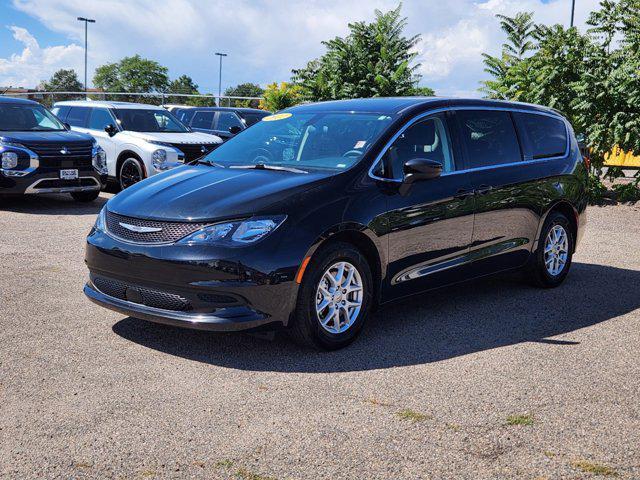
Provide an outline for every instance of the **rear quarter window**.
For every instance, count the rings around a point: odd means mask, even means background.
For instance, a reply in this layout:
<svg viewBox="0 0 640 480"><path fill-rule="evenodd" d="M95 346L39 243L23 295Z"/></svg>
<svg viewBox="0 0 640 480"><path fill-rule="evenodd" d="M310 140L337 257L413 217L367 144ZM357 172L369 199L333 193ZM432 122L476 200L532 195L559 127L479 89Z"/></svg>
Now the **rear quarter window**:
<svg viewBox="0 0 640 480"><path fill-rule="evenodd" d="M525 139L526 145L527 155L533 159L540 159L565 156L567 148L567 131L566 126L563 120L546 115L523 113L514 113L517 122L523 138Z"/></svg>

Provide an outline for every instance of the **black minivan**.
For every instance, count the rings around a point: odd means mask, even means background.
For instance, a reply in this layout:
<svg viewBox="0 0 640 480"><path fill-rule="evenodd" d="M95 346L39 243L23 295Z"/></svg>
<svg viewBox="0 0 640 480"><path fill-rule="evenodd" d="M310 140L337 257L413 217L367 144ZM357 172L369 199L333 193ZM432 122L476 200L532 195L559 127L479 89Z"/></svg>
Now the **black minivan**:
<svg viewBox="0 0 640 480"><path fill-rule="evenodd" d="M505 102L421 97L350 100L301 105L262 119L193 165L185 165L139 183L108 201L87 239L86 261L91 275L84 291L93 302L133 317L177 326L218 331L283 327L301 342L323 349L337 349L353 341L376 305L456 282L511 269L525 269L534 285L555 288L565 279L585 225L587 171L570 124L556 111L538 106Z"/></svg>
<svg viewBox="0 0 640 480"><path fill-rule="evenodd" d="M35 101L0 96L0 195L16 194L69 193L76 201L88 202L96 199L106 179L106 158L104 153L91 136L72 131L47 109Z"/></svg>

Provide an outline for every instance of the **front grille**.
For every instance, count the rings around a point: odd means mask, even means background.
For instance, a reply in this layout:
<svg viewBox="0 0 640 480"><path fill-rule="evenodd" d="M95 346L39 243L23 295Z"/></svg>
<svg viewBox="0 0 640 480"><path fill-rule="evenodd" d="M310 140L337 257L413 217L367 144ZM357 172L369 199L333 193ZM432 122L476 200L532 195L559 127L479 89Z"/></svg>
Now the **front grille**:
<svg viewBox="0 0 640 480"><path fill-rule="evenodd" d="M171 146L178 149L183 152L185 156L184 161L189 162L201 157L205 155L214 150L218 144L187 143L171 143ZM203 146L205 151L203 153Z"/></svg>
<svg viewBox="0 0 640 480"><path fill-rule="evenodd" d="M82 178L74 180L66 180L58 179L44 180L38 183L33 187L35 190L42 189L57 188L80 187L96 187L99 185L93 179L89 178Z"/></svg>
<svg viewBox="0 0 640 480"><path fill-rule="evenodd" d="M40 160L40 166L59 168L74 168L92 166L92 142L38 142L26 143L22 142L25 146L37 154ZM64 149L67 153L61 153Z"/></svg>
<svg viewBox="0 0 640 480"><path fill-rule="evenodd" d="M115 236L130 242L138 243L151 244L172 243L208 225L208 223L195 223L154 221L124 216L107 211L106 220L107 230ZM122 226L122 223L136 227L143 227L155 229L160 229L159 231L145 232L136 232Z"/></svg>
<svg viewBox="0 0 640 480"><path fill-rule="evenodd" d="M174 311L188 311L192 309L191 302L179 295L137 286L117 280L101 277L92 277L92 283L97 289L106 295L130 302L144 305L149 307Z"/></svg>

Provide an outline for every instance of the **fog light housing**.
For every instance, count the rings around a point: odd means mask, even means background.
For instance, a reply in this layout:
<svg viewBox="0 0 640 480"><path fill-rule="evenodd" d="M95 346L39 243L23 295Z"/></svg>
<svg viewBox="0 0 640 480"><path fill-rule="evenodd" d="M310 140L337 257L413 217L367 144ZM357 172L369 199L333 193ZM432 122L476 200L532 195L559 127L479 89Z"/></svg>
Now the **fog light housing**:
<svg viewBox="0 0 640 480"><path fill-rule="evenodd" d="M15 169L18 164L18 154L14 152L3 152L1 157L2 163L2 169Z"/></svg>
<svg viewBox="0 0 640 480"><path fill-rule="evenodd" d="M166 150L162 149L159 149L154 151L152 155L152 159L153 167L157 170L166 170L169 166L166 164L167 154Z"/></svg>

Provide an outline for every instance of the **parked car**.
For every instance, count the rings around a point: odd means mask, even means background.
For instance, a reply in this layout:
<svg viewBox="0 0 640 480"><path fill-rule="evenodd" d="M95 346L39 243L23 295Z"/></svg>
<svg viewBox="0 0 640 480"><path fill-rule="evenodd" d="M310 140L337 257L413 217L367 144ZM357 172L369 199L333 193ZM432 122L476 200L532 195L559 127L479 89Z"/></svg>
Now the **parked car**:
<svg viewBox="0 0 640 480"><path fill-rule="evenodd" d="M189 108L176 109L174 114L186 124L190 126L193 130L217 135L225 141L230 138L256 123L272 113L263 110L247 108L203 107Z"/></svg>
<svg viewBox="0 0 640 480"><path fill-rule="evenodd" d="M70 131L59 119L43 106L33 101L0 96L0 195L7 194L70 193L75 200L82 202L92 201L98 197L102 184L106 179L106 159L103 151L93 138L88 135Z"/></svg>
<svg viewBox="0 0 640 480"><path fill-rule="evenodd" d="M91 276L84 291L92 301L132 317L191 328L222 331L282 327L303 343L326 349L341 348L356 338L376 305L476 277L512 269L525 269L534 285L554 288L564 281L585 226L587 172L572 129L566 119L552 109L508 102L435 98L381 98L300 105L266 118L193 165L180 167L158 179L150 179L109 200L87 239L86 260Z"/></svg>
<svg viewBox="0 0 640 480"><path fill-rule="evenodd" d="M212 151L223 141L217 136L192 131L182 123L171 113L160 107L149 105L124 102L66 101L56 103L52 110L61 119L69 124L73 130L92 135L106 153L109 180L117 181L122 190L143 179L196 159Z"/></svg>

